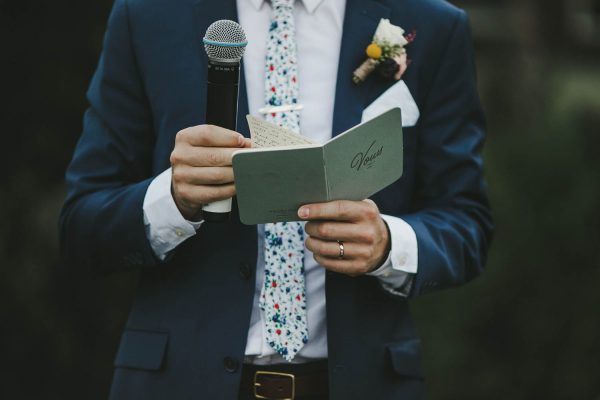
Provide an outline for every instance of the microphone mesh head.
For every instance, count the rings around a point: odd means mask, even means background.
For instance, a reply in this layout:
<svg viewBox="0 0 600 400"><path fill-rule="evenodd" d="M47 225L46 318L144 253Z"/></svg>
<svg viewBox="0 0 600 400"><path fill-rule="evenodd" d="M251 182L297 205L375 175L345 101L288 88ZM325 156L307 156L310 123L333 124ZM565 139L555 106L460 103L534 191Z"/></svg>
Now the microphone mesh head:
<svg viewBox="0 0 600 400"><path fill-rule="evenodd" d="M206 52L210 60L232 63L240 61L244 53L247 42L245 33L239 24L230 20L218 20L210 25L207 30L203 41Z"/></svg>

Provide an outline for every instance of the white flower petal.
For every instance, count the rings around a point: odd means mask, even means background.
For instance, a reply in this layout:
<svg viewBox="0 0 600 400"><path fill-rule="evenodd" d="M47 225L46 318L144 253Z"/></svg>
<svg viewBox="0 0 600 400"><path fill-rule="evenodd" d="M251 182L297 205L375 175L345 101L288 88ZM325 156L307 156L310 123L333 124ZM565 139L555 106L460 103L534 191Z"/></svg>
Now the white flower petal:
<svg viewBox="0 0 600 400"><path fill-rule="evenodd" d="M408 43L404 36L404 31L401 27L391 24L388 19L381 19L379 23L376 31L374 37L374 42L379 43L383 42L387 42L393 45L398 45L403 46Z"/></svg>

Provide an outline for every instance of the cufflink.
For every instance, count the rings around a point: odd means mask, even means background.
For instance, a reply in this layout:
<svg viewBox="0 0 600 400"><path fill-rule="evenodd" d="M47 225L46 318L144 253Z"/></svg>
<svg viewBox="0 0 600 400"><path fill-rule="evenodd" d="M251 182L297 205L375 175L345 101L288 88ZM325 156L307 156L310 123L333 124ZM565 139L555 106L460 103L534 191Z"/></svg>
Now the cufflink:
<svg viewBox="0 0 600 400"><path fill-rule="evenodd" d="M405 266L407 262L407 258L406 254L402 254L399 258L398 261L401 266Z"/></svg>

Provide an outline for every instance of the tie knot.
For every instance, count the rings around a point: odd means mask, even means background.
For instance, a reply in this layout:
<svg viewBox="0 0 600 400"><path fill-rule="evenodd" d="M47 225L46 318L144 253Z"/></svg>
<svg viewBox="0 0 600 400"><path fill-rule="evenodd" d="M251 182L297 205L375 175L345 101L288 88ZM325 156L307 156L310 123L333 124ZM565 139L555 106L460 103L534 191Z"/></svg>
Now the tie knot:
<svg viewBox="0 0 600 400"><path fill-rule="evenodd" d="M273 9L282 8L293 8L294 2L296 0L271 0L272 7Z"/></svg>

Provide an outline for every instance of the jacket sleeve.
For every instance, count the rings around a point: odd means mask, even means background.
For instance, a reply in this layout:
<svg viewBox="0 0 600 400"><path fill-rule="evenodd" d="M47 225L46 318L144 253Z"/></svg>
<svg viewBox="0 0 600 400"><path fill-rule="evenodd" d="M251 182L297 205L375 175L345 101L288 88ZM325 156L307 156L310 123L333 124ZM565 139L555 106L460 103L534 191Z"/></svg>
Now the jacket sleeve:
<svg viewBox="0 0 600 400"><path fill-rule="evenodd" d="M453 30L423 106L421 125L417 147L416 170L416 197L414 203L419 206L413 213L402 217L416 232L418 247L418 272L411 291L411 296L417 296L432 290L458 285L478 275L483 269L492 234L493 225L485 188L481 151L484 140L484 120L477 92L473 48L468 20L464 11L459 11Z"/></svg>
<svg viewBox="0 0 600 400"><path fill-rule="evenodd" d="M60 216L60 230L61 252L66 262L80 267L84 265L101 270L115 270L154 265L158 263L146 237L143 216L143 200L152 178L152 154L155 140L152 125L152 116L136 61L130 35L127 6L124 0L117 0L110 15L102 55L87 94L89 108L85 114L83 131L66 174L67 188L67 197Z"/></svg>

